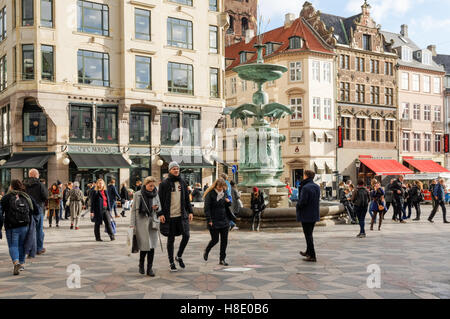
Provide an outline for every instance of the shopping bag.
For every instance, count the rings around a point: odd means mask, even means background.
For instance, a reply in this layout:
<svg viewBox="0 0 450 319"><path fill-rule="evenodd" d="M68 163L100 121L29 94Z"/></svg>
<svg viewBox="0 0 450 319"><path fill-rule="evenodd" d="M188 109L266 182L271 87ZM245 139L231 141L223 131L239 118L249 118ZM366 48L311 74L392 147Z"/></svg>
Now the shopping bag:
<svg viewBox="0 0 450 319"><path fill-rule="evenodd" d="M134 232L133 228L129 228L128 230L127 237L126 246L127 244L127 255L130 256L131 256L132 250L133 236Z"/></svg>

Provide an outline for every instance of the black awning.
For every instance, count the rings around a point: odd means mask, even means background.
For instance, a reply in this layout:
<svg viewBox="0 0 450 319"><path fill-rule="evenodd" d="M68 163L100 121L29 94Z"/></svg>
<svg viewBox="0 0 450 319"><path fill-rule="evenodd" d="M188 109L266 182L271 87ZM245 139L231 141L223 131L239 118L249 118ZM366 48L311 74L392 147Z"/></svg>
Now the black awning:
<svg viewBox="0 0 450 319"><path fill-rule="evenodd" d="M205 156L181 156L163 155L159 155L163 161L167 163L168 164L173 161L177 161L177 162L180 166L181 169L186 168L214 168L215 166L209 162L203 157ZM180 157L183 160L179 161Z"/></svg>
<svg viewBox="0 0 450 319"><path fill-rule="evenodd" d="M108 168L112 169L125 168L131 168L131 166L125 159L121 154L92 154L72 153L68 153L68 154L75 164L78 169L87 169Z"/></svg>
<svg viewBox="0 0 450 319"><path fill-rule="evenodd" d="M48 161L50 157L54 155L54 153L15 153L1 168L16 169L28 168L30 169L34 168L38 169L42 169Z"/></svg>

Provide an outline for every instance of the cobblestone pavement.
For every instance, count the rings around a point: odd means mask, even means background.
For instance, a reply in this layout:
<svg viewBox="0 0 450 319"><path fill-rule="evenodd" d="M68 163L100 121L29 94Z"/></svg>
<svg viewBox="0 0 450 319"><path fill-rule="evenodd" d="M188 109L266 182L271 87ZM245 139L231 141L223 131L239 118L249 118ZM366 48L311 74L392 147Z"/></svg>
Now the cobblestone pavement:
<svg viewBox="0 0 450 319"><path fill-rule="evenodd" d="M187 267L175 273L169 272L164 238L164 254L159 247L156 252L154 269L157 277L151 278L137 273L138 254L127 256L126 241L129 218L117 219L118 228L117 241L110 242L107 235L103 235L104 242L94 242L93 226L87 217L83 220L80 231L70 230L68 221L63 221L60 228L45 228L47 253L27 261L25 269L19 276L12 276L12 267L5 238L0 243L0 298L22 299L35 298L175 298L229 298L233 299L270 298L296 299L335 298L355 299L368 298L450 298L450 225L442 224L442 216L439 212L433 225L426 220L431 207L425 206L422 221L403 224L393 223L390 211L381 232L367 230L368 236L364 239L355 238L360 228L356 225L337 225L317 228L314 233L318 261L315 265L302 261L299 251L305 249L305 243L301 228L265 230L258 233L239 230L230 233L227 259L231 266L223 267L218 265L218 245L213 249L207 263L202 258L202 253L209 240L209 233L202 228L191 230L191 239L183 257ZM67 281L70 275L66 268L74 263L81 268L81 288L68 289ZM369 289L367 285L369 274L367 267L372 264L379 265L381 272L381 288Z"/></svg>

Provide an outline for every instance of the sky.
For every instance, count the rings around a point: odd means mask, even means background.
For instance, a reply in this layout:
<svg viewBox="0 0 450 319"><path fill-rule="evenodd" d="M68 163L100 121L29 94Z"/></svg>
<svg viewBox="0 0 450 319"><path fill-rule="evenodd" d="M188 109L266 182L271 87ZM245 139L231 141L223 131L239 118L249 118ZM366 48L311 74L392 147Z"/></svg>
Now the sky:
<svg viewBox="0 0 450 319"><path fill-rule="evenodd" d="M381 24L382 30L399 33L401 24L407 24L409 28L409 37L421 48L425 48L432 44L437 45L437 54L450 54L450 0L367 0L372 7L371 14L377 24ZM284 22L285 13L294 13L298 17L305 0L259 0L259 16L263 17L262 31L267 31L282 26ZM361 6L365 0L307 0L313 4L316 9L326 13L346 17L361 13Z"/></svg>

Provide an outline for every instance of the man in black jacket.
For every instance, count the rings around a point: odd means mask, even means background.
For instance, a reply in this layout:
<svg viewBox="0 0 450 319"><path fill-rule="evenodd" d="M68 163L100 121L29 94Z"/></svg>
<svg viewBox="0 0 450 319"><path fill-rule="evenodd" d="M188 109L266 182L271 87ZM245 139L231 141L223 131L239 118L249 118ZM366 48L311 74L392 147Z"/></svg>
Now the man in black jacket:
<svg viewBox="0 0 450 319"><path fill-rule="evenodd" d="M121 200L121 198L115 185L115 179L111 179L111 180L107 188L108 193L110 202L111 210L112 212L114 209L114 213L116 218L120 216L118 215L117 210L117 204L116 200Z"/></svg>
<svg viewBox="0 0 450 319"><path fill-rule="evenodd" d="M188 243L190 235L189 224L193 219L193 213L186 182L180 176L180 168L177 162L171 162L169 165L169 177L163 181L160 185L158 192L162 208L158 215L161 223L160 228L161 234L168 237L167 246L168 256L170 264L170 270L173 272L177 271L174 261L174 245L175 237L182 235L182 239L179 248L176 259L182 269L186 267L182 259L182 255Z"/></svg>
<svg viewBox="0 0 450 319"><path fill-rule="evenodd" d="M48 199L48 192L46 187L40 182L39 177L39 173L37 169L31 169L29 172L29 178L24 181L25 188L28 195L34 199L40 210L40 215L36 223L37 254L39 255L44 253L47 251L44 247L44 239L45 235L43 229L43 225L45 209L45 203Z"/></svg>
<svg viewBox="0 0 450 319"><path fill-rule="evenodd" d="M406 223L402 218L402 210L405 198L405 191L403 187L403 184L404 176L399 176L399 178L394 181L391 186L390 190L394 191L393 192L393 204L392 202L394 209L394 218L398 220L401 223Z"/></svg>

